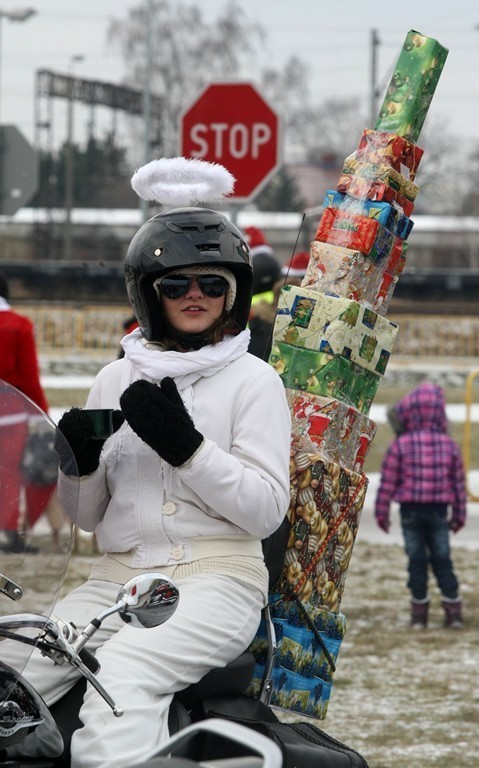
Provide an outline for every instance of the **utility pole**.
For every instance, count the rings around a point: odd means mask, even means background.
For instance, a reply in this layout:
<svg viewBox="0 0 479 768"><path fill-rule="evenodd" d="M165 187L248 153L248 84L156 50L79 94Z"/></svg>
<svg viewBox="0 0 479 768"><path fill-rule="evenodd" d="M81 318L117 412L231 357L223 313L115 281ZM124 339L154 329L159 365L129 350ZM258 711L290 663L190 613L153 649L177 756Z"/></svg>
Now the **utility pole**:
<svg viewBox="0 0 479 768"><path fill-rule="evenodd" d="M380 40L376 29L371 29L371 77L370 86L371 90L370 101L370 124L373 128L378 116L378 98L379 96L377 82L377 51L380 44Z"/></svg>
<svg viewBox="0 0 479 768"><path fill-rule="evenodd" d="M153 29L154 9L152 0L147 0L145 9L147 22L146 54L145 59L145 81L143 87L143 128L144 132L143 155L143 163L147 164L151 159L151 83L153 68ZM148 202L140 198L139 205L143 223L148 217Z"/></svg>
<svg viewBox="0 0 479 768"><path fill-rule="evenodd" d="M70 77L68 83L67 126L67 140L65 148L65 197L64 201L65 217L63 229L63 261L72 261L72 235L71 216L74 203L74 145L73 141L74 125L74 67L75 63L83 61L84 55L72 55L70 58Z"/></svg>
<svg viewBox="0 0 479 768"><path fill-rule="evenodd" d="M10 11L0 9L0 104L1 106L2 86L2 68L1 64L2 54L1 41L2 43L2 26L3 18L11 22L24 22L26 21L37 13L36 9L31 7L23 7ZM4 159L3 155L4 151L3 140L3 132L1 128L1 123L2 119L0 114L0 201L4 193L2 186L4 163Z"/></svg>

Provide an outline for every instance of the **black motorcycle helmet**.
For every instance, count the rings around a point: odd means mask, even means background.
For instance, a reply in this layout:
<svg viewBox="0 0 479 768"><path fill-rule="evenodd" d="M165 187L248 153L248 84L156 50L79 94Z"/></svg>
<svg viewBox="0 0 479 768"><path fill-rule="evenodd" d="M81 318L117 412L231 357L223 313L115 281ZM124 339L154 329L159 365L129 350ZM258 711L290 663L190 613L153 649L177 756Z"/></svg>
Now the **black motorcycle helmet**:
<svg viewBox="0 0 479 768"><path fill-rule="evenodd" d="M281 279L281 265L276 257L271 253L266 250L262 252L258 247L253 254L252 258L253 276L253 295L259 294L264 292L271 291L276 283Z"/></svg>
<svg viewBox="0 0 479 768"><path fill-rule="evenodd" d="M153 284L156 279L176 269L192 266L214 266L227 268L234 275L237 285L236 297L229 315L239 329L244 329L247 324L252 296L253 274L250 253L244 236L226 216L211 209L190 207L175 209L160 213L146 222L134 236L127 251L124 268L127 292L143 336L150 341L159 341L165 337L166 323Z"/></svg>

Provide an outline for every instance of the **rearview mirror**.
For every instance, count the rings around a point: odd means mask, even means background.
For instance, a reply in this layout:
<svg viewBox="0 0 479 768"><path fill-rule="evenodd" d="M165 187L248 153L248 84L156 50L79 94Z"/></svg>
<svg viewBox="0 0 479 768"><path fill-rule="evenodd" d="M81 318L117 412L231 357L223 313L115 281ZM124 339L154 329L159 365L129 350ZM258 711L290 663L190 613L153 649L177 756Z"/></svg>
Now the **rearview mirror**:
<svg viewBox="0 0 479 768"><path fill-rule="evenodd" d="M159 573L148 573L135 577L127 582L119 591L116 603L122 603L124 607L120 607L119 614L123 621L137 627L153 628L160 625L169 619L176 610L179 598L179 591L175 583L167 577Z"/></svg>

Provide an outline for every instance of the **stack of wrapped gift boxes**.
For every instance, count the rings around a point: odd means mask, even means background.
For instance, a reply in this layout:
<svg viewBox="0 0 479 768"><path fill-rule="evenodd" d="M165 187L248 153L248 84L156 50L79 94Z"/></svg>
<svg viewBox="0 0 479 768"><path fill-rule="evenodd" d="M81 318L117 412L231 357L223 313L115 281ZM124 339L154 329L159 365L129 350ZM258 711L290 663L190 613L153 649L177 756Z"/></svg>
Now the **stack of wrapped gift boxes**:
<svg viewBox="0 0 479 768"><path fill-rule="evenodd" d="M365 129L355 152L345 160L337 188L326 193L322 215L311 248L308 268L301 287L287 285L282 289L276 316L270 361L284 382L292 416L290 535L282 574L273 592L272 611L279 650L273 672L272 704L320 718L325 717L335 663L346 624L340 605L367 487L363 465L377 428L368 413L392 352L398 326L385 317L395 286L405 265L407 240L413 226L411 215L419 189L414 181L423 152L416 143L448 52L436 41L411 30L407 35L374 129Z"/></svg>

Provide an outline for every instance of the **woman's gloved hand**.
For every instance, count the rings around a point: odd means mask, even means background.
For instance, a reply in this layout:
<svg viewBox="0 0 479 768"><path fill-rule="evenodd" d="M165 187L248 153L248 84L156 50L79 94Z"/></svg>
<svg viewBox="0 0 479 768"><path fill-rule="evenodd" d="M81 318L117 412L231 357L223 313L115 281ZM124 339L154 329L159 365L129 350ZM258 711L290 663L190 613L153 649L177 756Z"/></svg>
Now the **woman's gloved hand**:
<svg viewBox="0 0 479 768"><path fill-rule="evenodd" d="M191 418L186 409L173 379L166 376L159 385L143 380L134 382L125 390L120 399L121 409L134 432L166 461L176 467L185 463L195 452L203 442L203 435L197 431Z"/></svg>
<svg viewBox="0 0 479 768"><path fill-rule="evenodd" d="M66 475L83 476L93 473L98 467L101 450L105 440L93 438L94 431L92 423L86 412L80 408L74 407L65 413L59 421L55 437L55 448L60 458L60 468ZM124 414L119 410L114 410L112 416L114 433L120 427L124 420Z"/></svg>

